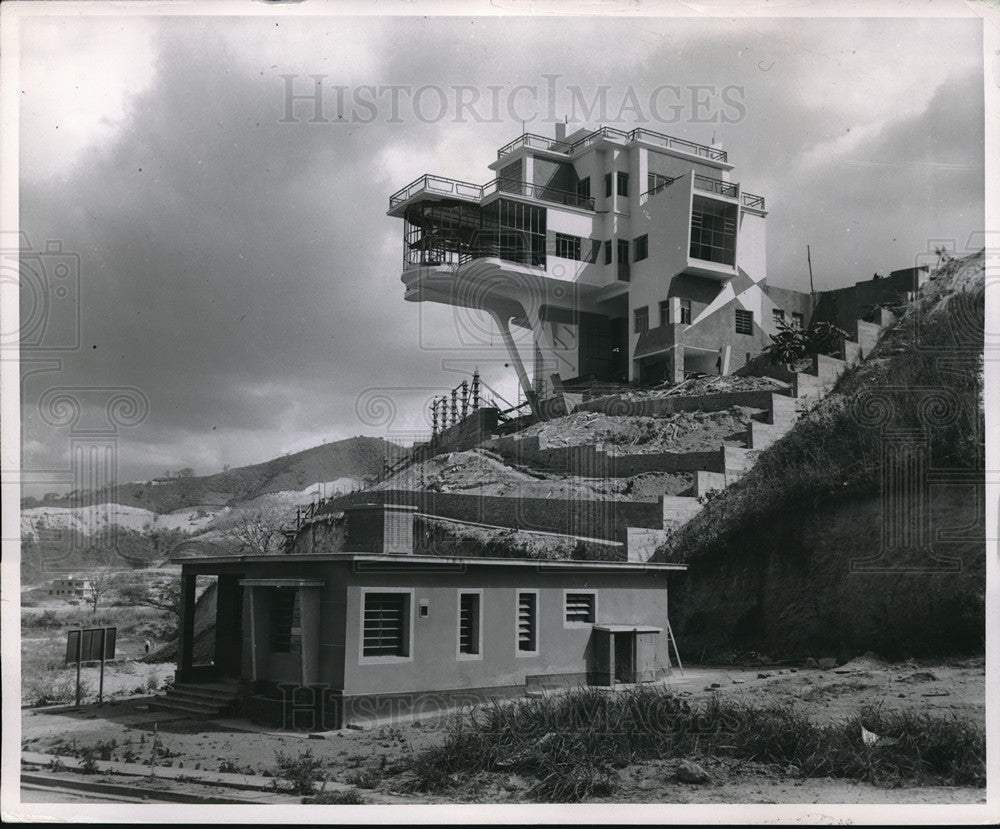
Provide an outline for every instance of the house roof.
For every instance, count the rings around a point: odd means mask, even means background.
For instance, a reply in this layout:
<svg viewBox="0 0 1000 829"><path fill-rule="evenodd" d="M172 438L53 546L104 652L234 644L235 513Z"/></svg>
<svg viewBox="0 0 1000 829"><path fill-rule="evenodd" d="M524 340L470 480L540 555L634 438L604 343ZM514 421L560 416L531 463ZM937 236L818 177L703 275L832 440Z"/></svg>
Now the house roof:
<svg viewBox="0 0 1000 829"><path fill-rule="evenodd" d="M439 566L443 565L468 566L472 565L489 566L528 566L540 570L561 569L623 571L683 571L688 568L686 564L658 562L637 562L533 559L527 558L501 558L413 555L400 554L396 555L359 552L344 552L324 554L239 555L188 557L176 559L181 565L277 563L332 563L345 562L392 566L404 565L408 567L415 565Z"/></svg>

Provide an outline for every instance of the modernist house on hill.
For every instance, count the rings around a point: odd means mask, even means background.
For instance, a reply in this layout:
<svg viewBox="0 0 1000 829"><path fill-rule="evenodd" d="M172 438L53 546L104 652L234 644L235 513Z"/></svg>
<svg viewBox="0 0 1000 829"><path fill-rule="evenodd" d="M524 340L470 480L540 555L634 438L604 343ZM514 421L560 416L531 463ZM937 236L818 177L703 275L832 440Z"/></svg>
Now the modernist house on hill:
<svg viewBox="0 0 1000 829"><path fill-rule="evenodd" d="M406 300L436 302L488 311L501 333L525 395L533 407L553 391L553 378L565 384L584 378L609 381L678 382L689 372L729 374L761 352L781 323L806 326L819 312L821 295L768 286L765 243L766 201L734 179L727 151L643 129L625 132L607 127L565 135L565 124L557 124L555 139L526 133L498 150L493 180L483 186L426 174L390 197L389 215L404 220L403 280ZM927 270L896 271L873 292L882 297L894 288L915 291ZM534 349L531 377L515 344L510 325L531 329ZM848 323L864 315L854 295L838 305Z"/></svg>

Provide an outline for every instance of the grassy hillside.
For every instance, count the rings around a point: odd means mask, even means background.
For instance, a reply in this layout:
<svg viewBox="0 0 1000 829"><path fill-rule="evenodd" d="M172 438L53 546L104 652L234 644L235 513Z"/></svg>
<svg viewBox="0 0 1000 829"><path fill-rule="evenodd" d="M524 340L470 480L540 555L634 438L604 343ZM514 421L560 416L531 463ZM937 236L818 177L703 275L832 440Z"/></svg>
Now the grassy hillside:
<svg viewBox="0 0 1000 829"><path fill-rule="evenodd" d="M301 490L315 483L345 478L370 479L381 471L386 457L395 458L403 451L401 447L379 438L361 436L323 445L262 463L229 470L209 476L178 478L155 483L122 483L112 491L105 490L76 497L45 501L46 506L81 506L111 502L147 509L162 514L185 507L246 501L264 494L290 490ZM28 507L39 505L32 499L26 499L21 506Z"/></svg>
<svg viewBox="0 0 1000 829"><path fill-rule="evenodd" d="M982 253L944 265L884 336L871 356L841 378L836 387L781 440L768 449L744 479L711 499L704 510L657 552L656 559L688 562L689 573L677 579L671 607L681 645L695 654L753 649L816 655L872 649L900 653L976 650L982 646L985 553L982 502L984 419L982 404L982 360L984 309L984 257ZM883 482L887 454L899 439L914 447L926 440L928 476ZM919 512L903 513L920 505L914 489L919 478L930 488L930 534L923 547L893 544L894 532L914 533L920 520ZM881 492L886 485L908 494L892 508L884 506Z"/></svg>

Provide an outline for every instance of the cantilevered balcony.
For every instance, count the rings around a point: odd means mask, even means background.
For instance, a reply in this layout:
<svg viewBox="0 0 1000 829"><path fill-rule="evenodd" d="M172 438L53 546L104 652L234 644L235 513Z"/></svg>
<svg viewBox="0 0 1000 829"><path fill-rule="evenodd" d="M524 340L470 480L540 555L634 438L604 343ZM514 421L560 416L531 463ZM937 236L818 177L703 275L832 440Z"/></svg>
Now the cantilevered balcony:
<svg viewBox="0 0 1000 829"><path fill-rule="evenodd" d="M402 207L419 197L430 196L481 203L498 194L537 200L592 211L594 210L594 199L546 185L504 178L498 178L481 185L425 174L391 196L389 206L389 215L400 216Z"/></svg>
<svg viewBox="0 0 1000 829"><path fill-rule="evenodd" d="M726 182L699 174L693 174L693 187L698 190L738 201L744 208L765 213L765 200L762 196L743 191L738 183ZM640 205L644 205L653 197L662 192L684 176L666 179L640 195L639 200Z"/></svg>
<svg viewBox="0 0 1000 829"><path fill-rule="evenodd" d="M570 156L581 150L586 149L602 141L623 145L640 142L664 149L679 151L705 159L727 163L727 153L723 150L650 130L641 128L627 132L608 127L602 127L573 142L562 141L529 133L525 133L498 150L498 161L523 147L528 149L545 151Z"/></svg>

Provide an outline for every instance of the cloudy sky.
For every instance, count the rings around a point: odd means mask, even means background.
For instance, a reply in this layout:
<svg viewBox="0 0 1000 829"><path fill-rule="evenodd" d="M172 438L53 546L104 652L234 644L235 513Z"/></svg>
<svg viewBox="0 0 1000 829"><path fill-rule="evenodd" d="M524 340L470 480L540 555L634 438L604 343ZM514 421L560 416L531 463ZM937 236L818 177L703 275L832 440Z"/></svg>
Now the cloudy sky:
<svg viewBox="0 0 1000 829"><path fill-rule="evenodd" d="M722 141L743 187L768 198L768 277L774 284L807 290L806 245L811 245L816 287L832 288L911 264L939 240L953 240L959 251L983 224L982 45L979 19L698 20L627 17L526 18L164 17L159 16L22 18L20 42L20 227L50 290L58 262L69 268L64 288L43 310L28 291L21 310L35 340L22 354L25 494L67 488L72 438L107 426L108 399L121 394L140 401L113 429L121 480L142 479L190 466L202 475L357 434L381 434L407 443L428 429L424 404L478 367L505 396L517 393L499 341L481 319L459 318L447 307L404 303L400 280L402 222L386 217L388 195L425 172L485 183L497 148L523 131L554 134L553 116L577 126L645 127L702 142ZM61 417L53 394L80 386L80 416ZM322 106L306 98L319 81Z"/></svg>

